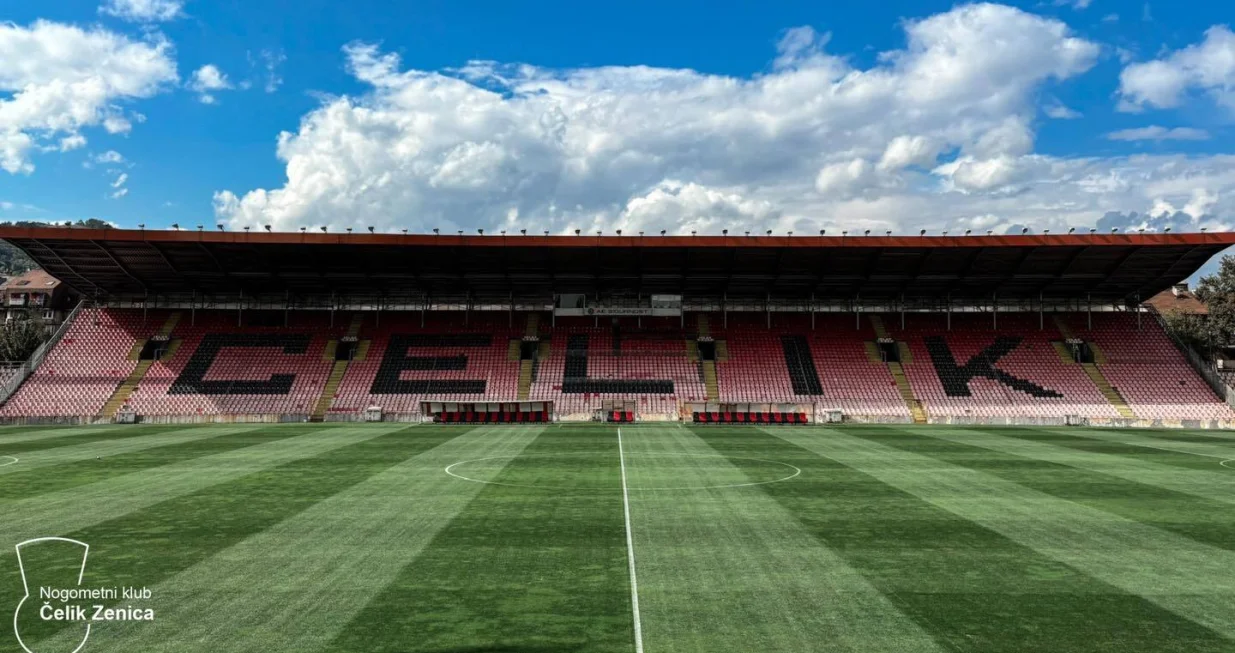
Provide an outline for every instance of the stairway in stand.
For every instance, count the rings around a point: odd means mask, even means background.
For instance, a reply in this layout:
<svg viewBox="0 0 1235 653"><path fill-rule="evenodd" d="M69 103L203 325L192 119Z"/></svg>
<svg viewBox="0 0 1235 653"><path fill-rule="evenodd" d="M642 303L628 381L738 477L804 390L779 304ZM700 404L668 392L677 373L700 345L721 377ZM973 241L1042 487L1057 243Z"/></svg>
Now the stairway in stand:
<svg viewBox="0 0 1235 653"><path fill-rule="evenodd" d="M120 408L125 405L139 384L156 360L138 360L137 364L128 377L118 385L101 410L99 416L108 417L114 417ZM166 320L157 335L164 339L169 339L180 319L182 314L174 311ZM140 340L135 343L129 360L138 359L148 340ZM168 360L175 352L175 348L169 347L162 356L162 360Z"/></svg>
<svg viewBox="0 0 1235 653"><path fill-rule="evenodd" d="M916 397L906 376L901 362L890 361L886 363L901 396L910 412L914 423L923 424L927 422L927 415L921 403ZM880 316L870 314L869 319L878 339L890 338ZM868 346L868 355L878 355L878 343L874 344L874 353ZM897 343L898 349L903 355L907 348Z"/></svg>
<svg viewBox="0 0 1235 653"><path fill-rule="evenodd" d="M330 407L352 359L335 360L329 376L321 394L310 417L310 422L322 422L326 413ZM355 314L346 333L346 337L357 338L364 318L364 314ZM332 341L327 345L325 355L333 358L338 346L338 341ZM355 351L357 359L364 359L364 348L358 346Z"/></svg>
<svg viewBox="0 0 1235 653"><path fill-rule="evenodd" d="M1088 343L1093 353L1095 363L1081 363L1082 367L1099 391L1116 410L1122 418L1131 419L1136 419L1136 415L1116 388L1112 386L1098 365L1106 362L1106 358L1094 343ZM1054 320L1060 332L1067 341L1075 338L1069 327L1059 316L1055 316ZM1068 358L1071 363L1071 355L1068 351ZM1063 349L1066 351L1066 344Z"/></svg>
<svg viewBox="0 0 1235 653"><path fill-rule="evenodd" d="M534 380L535 359L520 360L520 368L518 382L518 400L529 400L531 387ZM528 315L525 330L525 337L539 337L539 314L534 312Z"/></svg>

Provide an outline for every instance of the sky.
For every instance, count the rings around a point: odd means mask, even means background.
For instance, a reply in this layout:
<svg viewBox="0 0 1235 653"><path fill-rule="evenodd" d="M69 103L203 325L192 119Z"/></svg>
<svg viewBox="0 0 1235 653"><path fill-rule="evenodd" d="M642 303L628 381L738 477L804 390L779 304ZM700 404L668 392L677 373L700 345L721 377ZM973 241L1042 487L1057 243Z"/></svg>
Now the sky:
<svg viewBox="0 0 1235 653"><path fill-rule="evenodd" d="M796 232L1060 232L1075 229L1227 230L1235 219L1235 42L1228 2L1149 0L1042 0L1004 4L956 4L935 1L843 3L785 0L774 2L383 2L367 0L59 0L51 4L2 0L0 15L0 220L66 221L98 217L121 226L316 229L543 231Z"/></svg>

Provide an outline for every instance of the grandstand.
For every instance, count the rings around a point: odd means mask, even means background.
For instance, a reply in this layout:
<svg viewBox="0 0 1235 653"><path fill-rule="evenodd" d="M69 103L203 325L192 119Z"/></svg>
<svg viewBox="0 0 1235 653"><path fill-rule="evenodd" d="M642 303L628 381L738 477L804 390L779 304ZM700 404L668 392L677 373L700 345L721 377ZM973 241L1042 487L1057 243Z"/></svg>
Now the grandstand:
<svg viewBox="0 0 1235 653"><path fill-rule="evenodd" d="M819 421L1227 426L1235 422L1223 380L1189 358L1163 330L1158 314L1143 301L1193 273L1205 261L1235 241L1235 233L927 237L739 237L313 234L0 227L0 237L19 247L83 298L47 346L5 383L0 418L9 421L332 421L458 419L513 422L532 412L563 420Z"/></svg>

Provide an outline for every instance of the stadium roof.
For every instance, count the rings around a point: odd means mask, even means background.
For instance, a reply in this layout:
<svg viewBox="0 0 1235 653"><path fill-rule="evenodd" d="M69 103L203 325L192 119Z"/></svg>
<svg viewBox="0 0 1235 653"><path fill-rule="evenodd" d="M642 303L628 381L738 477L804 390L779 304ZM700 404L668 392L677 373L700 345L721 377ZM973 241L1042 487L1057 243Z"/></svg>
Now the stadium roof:
<svg viewBox="0 0 1235 653"><path fill-rule="evenodd" d="M314 295L334 293L395 294L425 293L435 297L547 298L554 292L599 294L674 293L690 297L773 298L864 299L895 298L1050 298L1118 301L1148 298L1194 273L1208 259L1235 242L1235 233L1012 235L998 236L637 236L409 235L136 230L45 227L0 227L0 237L23 250L48 272L86 295L104 297L185 294Z"/></svg>

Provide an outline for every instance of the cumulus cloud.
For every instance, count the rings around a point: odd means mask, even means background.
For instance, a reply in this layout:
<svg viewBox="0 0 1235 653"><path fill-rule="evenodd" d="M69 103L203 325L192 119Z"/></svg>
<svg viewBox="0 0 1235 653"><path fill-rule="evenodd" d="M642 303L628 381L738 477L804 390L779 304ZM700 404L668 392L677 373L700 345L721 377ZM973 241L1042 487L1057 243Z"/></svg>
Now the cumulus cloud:
<svg viewBox="0 0 1235 653"><path fill-rule="evenodd" d="M127 133L133 125L124 114L123 102L152 96L177 79L170 45L155 36L142 42L99 28L89 29L39 20L28 27L0 22L0 168L10 173L31 173L35 168L29 157L35 148L69 150L86 144L82 129L101 125L108 133Z"/></svg>
<svg viewBox="0 0 1235 653"><path fill-rule="evenodd" d="M182 16L183 0L106 0L103 5L99 7L99 12L128 21L142 23L150 23L170 21Z"/></svg>
<svg viewBox="0 0 1235 653"><path fill-rule="evenodd" d="M1139 111L1146 107L1171 108L1179 106L1190 91L1204 92L1221 106L1235 111L1235 34L1226 25L1218 25L1207 29L1203 42L1186 47L1156 60L1128 65L1121 73L1119 90L1121 97L1120 108L1126 111Z"/></svg>
<svg viewBox="0 0 1235 653"><path fill-rule="evenodd" d="M318 226L394 229L546 229L558 233L615 229L680 232L862 230L1005 230L1016 224L1055 231L1094 223L1109 212L1145 214L1160 202L1186 207L1201 187L1214 199L1206 214L1230 217L1235 192L1235 162L1230 157L1161 155L1107 158L1062 158L1035 153L1035 126L1055 83L1082 75L1096 63L1100 47L1075 35L1060 21L1000 5L978 4L903 23L905 47L880 54L870 67L857 67L846 53L828 52L828 36L803 27L782 33L765 73L746 78L641 66L548 69L526 64L480 61L450 71L408 70L397 55L363 42L344 48L347 72L365 86L360 95L328 98L302 118L298 130L279 134L276 152L286 169L286 181L279 187L215 193L217 217L235 227L270 224L281 230Z"/></svg>
<svg viewBox="0 0 1235 653"><path fill-rule="evenodd" d="M214 104L216 100L214 93L218 91L231 89L233 86L226 74L213 64L206 64L194 72L187 86L198 94L198 100L205 104Z"/></svg>
<svg viewBox="0 0 1235 653"><path fill-rule="evenodd" d="M1121 130L1108 133L1105 137L1110 140L1123 141L1139 141L1146 140L1159 141L1172 140L1193 141L1206 140L1210 138L1210 134L1206 130L1182 127L1178 128L1168 128L1156 125L1146 127Z"/></svg>

